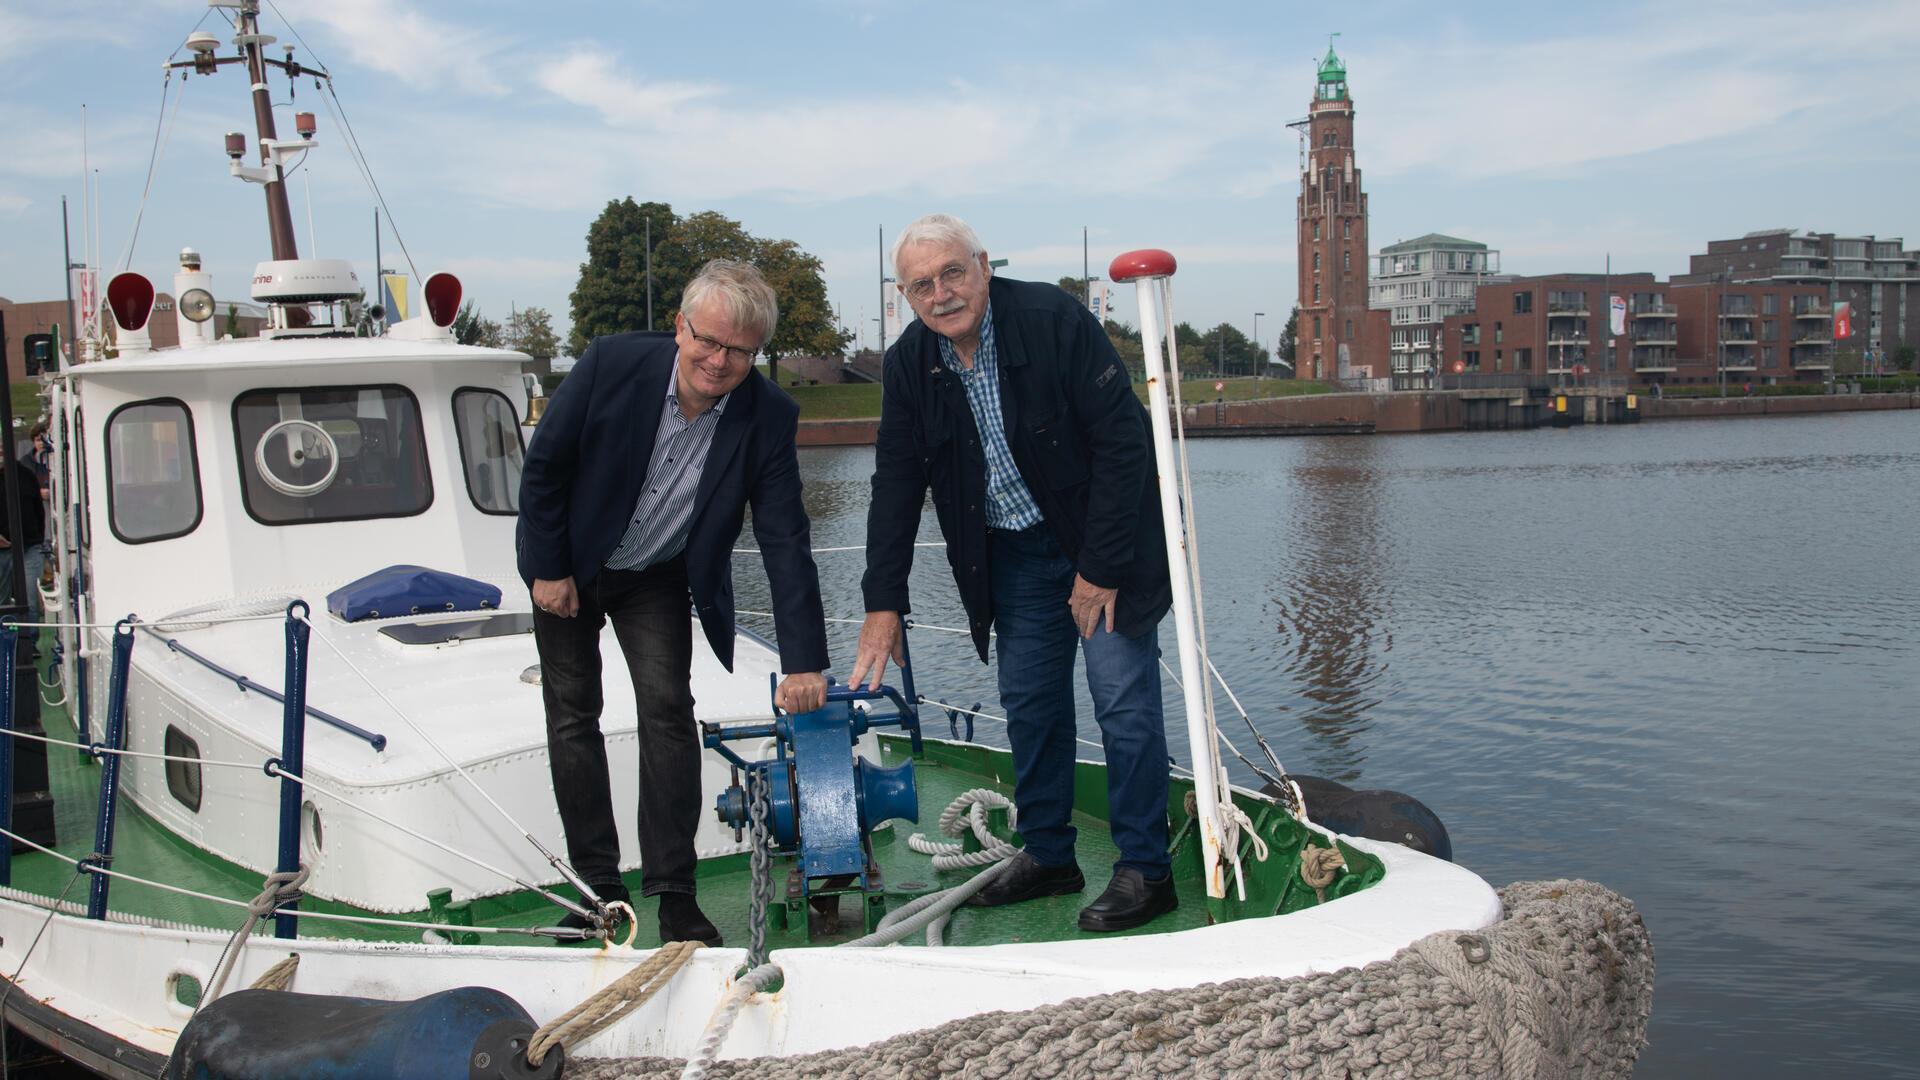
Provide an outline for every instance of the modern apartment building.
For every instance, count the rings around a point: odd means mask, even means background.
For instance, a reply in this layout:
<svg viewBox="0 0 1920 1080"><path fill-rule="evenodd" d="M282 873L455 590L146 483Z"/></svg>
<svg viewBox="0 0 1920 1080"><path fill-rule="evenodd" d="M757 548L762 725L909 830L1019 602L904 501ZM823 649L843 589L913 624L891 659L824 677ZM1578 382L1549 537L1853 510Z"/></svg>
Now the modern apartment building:
<svg viewBox="0 0 1920 1080"><path fill-rule="evenodd" d="M1657 279L1650 273L1625 274L1564 274L1516 278L1478 288L1473 314L1456 314L1444 319L1440 356L1445 372L1583 376L1621 373L1632 361L1635 344L1650 350L1663 346L1666 339L1655 335L1665 332L1666 302ZM1628 319L1627 334L1610 334L1609 299L1613 296L1642 296L1646 337L1635 339L1631 334L1643 320Z"/></svg>
<svg viewBox="0 0 1920 1080"><path fill-rule="evenodd" d="M1730 384L1823 381L1834 366L1833 309L1822 286L1764 280L1670 285L1644 273L1605 276L1588 274L1529 277L1479 288L1474 313L1449 316L1444 322L1439 359L1445 372L1519 375L1571 381L1601 376L1625 379L1638 386L1726 383ZM1621 333L1612 332L1611 299L1622 300Z"/></svg>
<svg viewBox="0 0 1920 1080"><path fill-rule="evenodd" d="M1852 236L1785 229L1755 231L1737 239L1709 241L1706 252L1690 257L1690 273L1673 278L1675 286L1761 282L1824 286L1828 304L1849 303L1853 336L1839 343L1840 347L1875 353L1883 359L1903 346L1920 347L1920 252L1907 250L1900 237Z"/></svg>
<svg viewBox="0 0 1920 1080"><path fill-rule="evenodd" d="M1390 368L1393 389L1418 389L1430 387L1438 365L1444 322L1448 316L1474 312L1477 288L1512 280L1499 272L1499 253L1476 241L1434 233L1384 247L1375 257L1367 304L1374 311L1388 313Z"/></svg>

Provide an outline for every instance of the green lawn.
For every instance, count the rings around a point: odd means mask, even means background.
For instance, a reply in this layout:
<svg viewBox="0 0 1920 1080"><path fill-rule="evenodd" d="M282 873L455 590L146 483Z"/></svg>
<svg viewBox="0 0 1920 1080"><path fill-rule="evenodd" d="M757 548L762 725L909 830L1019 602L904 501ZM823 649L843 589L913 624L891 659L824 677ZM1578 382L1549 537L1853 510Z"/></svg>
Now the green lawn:
<svg viewBox="0 0 1920 1080"><path fill-rule="evenodd" d="M29 426L40 415L41 407L38 396L40 388L36 379L18 379L11 382L12 402L12 410L14 417L23 421L23 426Z"/></svg>
<svg viewBox="0 0 1920 1080"><path fill-rule="evenodd" d="M802 420L829 420L875 418L879 415L881 386L871 383L784 387L800 405ZM1190 379L1183 383L1182 395L1190 403L1212 402L1218 397L1230 401L1238 401L1326 393L1332 388L1317 381L1285 379L1257 379L1240 377L1217 380L1224 383L1223 390L1215 391L1213 378ZM1137 382L1133 389L1143 403L1147 400L1147 386Z"/></svg>

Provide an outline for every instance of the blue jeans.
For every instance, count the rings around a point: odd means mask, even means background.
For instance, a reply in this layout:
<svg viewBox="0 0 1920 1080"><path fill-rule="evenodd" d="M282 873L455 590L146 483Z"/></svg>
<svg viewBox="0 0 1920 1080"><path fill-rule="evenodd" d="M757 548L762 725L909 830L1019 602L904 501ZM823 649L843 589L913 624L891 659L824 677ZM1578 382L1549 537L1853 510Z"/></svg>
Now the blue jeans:
<svg viewBox="0 0 1920 1080"><path fill-rule="evenodd" d="M1075 830L1070 818L1073 803L1077 717L1072 681L1076 648L1085 654L1087 683L1105 749L1111 834L1120 855L1117 865L1133 867L1152 880L1169 873L1167 804L1169 771L1158 664L1157 627L1131 639L1101 627L1085 642L1079 638L1068 605L1076 570L1043 525L1021 532L993 531L990 566L997 637L998 678L1016 773L1015 796L1025 848L1041 865L1058 866L1074 861Z"/></svg>
<svg viewBox="0 0 1920 1080"><path fill-rule="evenodd" d="M25 596L26 612L22 621L35 622L40 621L41 615L39 584L46 563L46 551L41 542L36 541L26 545L25 568L26 592ZM14 548L0 549L0 604L12 603L13 562Z"/></svg>

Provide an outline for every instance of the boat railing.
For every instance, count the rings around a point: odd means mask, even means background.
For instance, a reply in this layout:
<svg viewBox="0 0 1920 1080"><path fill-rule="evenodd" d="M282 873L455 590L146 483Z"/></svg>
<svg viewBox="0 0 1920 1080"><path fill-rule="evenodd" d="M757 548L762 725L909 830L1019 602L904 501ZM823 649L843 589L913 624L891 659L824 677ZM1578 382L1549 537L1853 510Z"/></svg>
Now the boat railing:
<svg viewBox="0 0 1920 1080"><path fill-rule="evenodd" d="M266 693L284 706L280 753L257 761L222 761L187 755L134 751L126 749L126 710L135 629L147 628L132 615L113 624L106 725L99 741L75 742L15 729L15 659L22 630L47 628L99 630L105 624L25 623L0 618L0 836L10 841L0 856L0 886L11 886L13 843L66 862L91 879L84 914L92 920L107 919L110 881L121 879L274 918L276 937L297 938L300 918L447 932L453 924L299 910L298 882L307 872L300 862L300 832L304 794L316 792L427 845L584 915L586 907L414 829L303 773L307 716L322 716L306 705L308 651L313 635L308 604L295 599L282 614L193 619L196 624L284 619L286 638L285 692L275 692L211 663L172 642L175 651L190 656L246 688ZM120 760L127 756L196 766L259 770L280 781L276 871L266 876L266 891L251 903L136 876L111 868L120 781ZM12 817L13 761L18 740L78 749L102 763L93 849L85 858L72 857L15 832ZM589 931L567 928L490 927L458 925L459 933L512 933L572 940L589 936ZM375 686L373 690L497 808L499 804ZM580 886L575 873L522 828L530 843L554 862L562 877ZM322 634L319 639L362 679L367 677ZM502 807L509 822L520 827Z"/></svg>

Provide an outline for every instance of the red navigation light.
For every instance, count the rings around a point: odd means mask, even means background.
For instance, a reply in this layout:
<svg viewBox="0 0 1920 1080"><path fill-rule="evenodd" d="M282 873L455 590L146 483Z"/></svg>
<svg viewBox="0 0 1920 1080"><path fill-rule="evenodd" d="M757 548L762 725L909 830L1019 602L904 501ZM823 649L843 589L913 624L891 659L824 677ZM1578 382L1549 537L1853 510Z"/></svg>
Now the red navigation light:
<svg viewBox="0 0 1920 1080"><path fill-rule="evenodd" d="M124 271L111 279L106 292L107 300L119 327L131 331L141 330L146 324L155 300L155 290L150 281L140 274Z"/></svg>
<svg viewBox="0 0 1920 1080"><path fill-rule="evenodd" d="M246 137L238 132L230 132L225 134L225 147L227 155L231 158L237 160L244 156L246 149Z"/></svg>
<svg viewBox="0 0 1920 1080"><path fill-rule="evenodd" d="M423 290L431 321L438 327L450 327L455 318L461 302L462 286L456 277L443 271L428 277Z"/></svg>
<svg viewBox="0 0 1920 1080"><path fill-rule="evenodd" d="M304 139L311 139L316 134L316 123L315 114L308 112L298 112L295 118L295 124L298 134Z"/></svg>
<svg viewBox="0 0 1920 1080"><path fill-rule="evenodd" d="M1143 278L1148 279L1170 277L1175 273L1177 266L1176 258L1169 252L1159 249L1142 249L1121 254L1112 261L1109 268L1109 279L1116 282L1128 282Z"/></svg>

